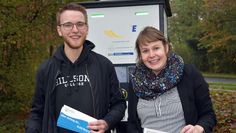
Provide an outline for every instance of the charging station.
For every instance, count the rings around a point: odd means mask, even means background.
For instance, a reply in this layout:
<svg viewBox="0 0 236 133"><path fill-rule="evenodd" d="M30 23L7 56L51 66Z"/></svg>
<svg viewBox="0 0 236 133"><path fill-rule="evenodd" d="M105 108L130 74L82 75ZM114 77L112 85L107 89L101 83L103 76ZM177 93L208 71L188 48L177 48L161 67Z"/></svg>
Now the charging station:
<svg viewBox="0 0 236 133"><path fill-rule="evenodd" d="M118 1L107 0L101 1L86 2L80 3L80 4L86 7L88 15L88 23L89 29L88 40L92 41L95 45L94 51L103 55L112 61L115 67L120 84L120 87L123 93L125 99L127 100L128 96L128 90L130 82L130 74L135 66L136 60L137 55L135 51L135 42L138 35L141 30L146 26L153 26L163 32L167 38L167 17L170 17L172 15L169 3L169 0L116 0ZM118 133L126 133L126 128L128 115L126 110L125 116L122 120L117 126L115 132Z"/></svg>

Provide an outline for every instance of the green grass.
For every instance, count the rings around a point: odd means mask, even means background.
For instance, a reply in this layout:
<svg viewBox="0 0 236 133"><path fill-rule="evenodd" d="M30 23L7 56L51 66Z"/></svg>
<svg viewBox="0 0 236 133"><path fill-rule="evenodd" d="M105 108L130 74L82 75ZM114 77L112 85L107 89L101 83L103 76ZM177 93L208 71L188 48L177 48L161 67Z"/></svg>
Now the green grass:
<svg viewBox="0 0 236 133"><path fill-rule="evenodd" d="M235 78L236 80L236 74L231 74L217 73L202 73L204 77L215 78L213 77L220 78Z"/></svg>
<svg viewBox="0 0 236 133"><path fill-rule="evenodd" d="M208 82L208 83L210 87L210 88L215 89L221 89L232 90L236 90L236 83L234 84L230 83L232 84L227 83L217 82Z"/></svg>
<svg viewBox="0 0 236 133"><path fill-rule="evenodd" d="M236 83L231 83L215 82L208 82L209 85L211 89L219 89L232 90L236 90ZM204 77L213 78L221 78L236 79L236 74L232 74L216 73L202 73Z"/></svg>

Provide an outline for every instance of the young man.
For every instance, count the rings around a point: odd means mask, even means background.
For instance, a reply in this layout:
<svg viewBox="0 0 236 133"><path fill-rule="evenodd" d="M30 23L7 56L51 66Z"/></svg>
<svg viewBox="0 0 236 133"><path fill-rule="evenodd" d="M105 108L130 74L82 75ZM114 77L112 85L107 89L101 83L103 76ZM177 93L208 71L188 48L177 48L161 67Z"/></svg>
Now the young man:
<svg viewBox="0 0 236 133"><path fill-rule="evenodd" d="M88 26L87 13L85 8L75 3L70 3L60 9L57 14L57 29L58 33L64 40L64 44L59 47L54 55L40 66L37 75L37 80L35 93L29 118L26 125L26 132L29 133L60 133L64 132L68 133L73 131L71 131L57 127L57 120L61 109L63 105L67 105L99 120L89 123L89 129L94 133L98 132L99 133L109 132L123 117L126 107L125 101L122 97L122 95L119 89L119 85L115 70L113 65L107 58L92 51L94 44L86 39L88 32Z"/></svg>

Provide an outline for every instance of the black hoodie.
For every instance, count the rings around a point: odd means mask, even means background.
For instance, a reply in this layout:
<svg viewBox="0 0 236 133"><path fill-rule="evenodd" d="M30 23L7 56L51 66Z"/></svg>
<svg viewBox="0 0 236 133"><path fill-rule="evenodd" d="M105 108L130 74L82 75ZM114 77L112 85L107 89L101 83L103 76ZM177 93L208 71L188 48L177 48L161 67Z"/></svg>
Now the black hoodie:
<svg viewBox="0 0 236 133"><path fill-rule="evenodd" d="M87 72L88 72L87 67L87 61L88 55L90 48L86 45L83 49L78 59L73 63L68 59L64 52L64 45L61 45L55 54L54 57L61 62L60 65L60 69L61 73L57 76L56 81L55 91L56 95L56 109L55 107L56 114L56 118L58 118L61 109L63 105L65 105L69 106L86 114L92 116L94 116L94 112L92 94L92 89L89 82L90 82ZM65 132L65 130L60 128L59 129L59 133Z"/></svg>
<svg viewBox="0 0 236 133"><path fill-rule="evenodd" d="M86 70L86 74L89 80L89 86L91 90L91 100L93 111L91 116L97 119L102 119L106 121L110 129L115 127L114 126L123 118L126 107L125 101L122 97L121 91L119 89L119 84L113 64L109 60L103 56L92 51L95 45L88 41L86 41L83 46L84 47L82 53L77 62L73 64L69 64L67 60L64 56L62 51L60 51L62 46L58 49L54 56L43 63L40 67L37 74L35 95L33 99L32 108L29 118L26 124L26 133L36 133L40 132L47 133L57 133L56 118L55 112L56 110L56 106L61 106L56 104L56 97L58 88L57 88L60 81L56 80L61 76L67 76L66 70L71 69L71 73L76 75L77 67L76 69L70 68L75 65L79 68ZM70 96L70 91L67 92ZM75 88L72 92L77 90Z"/></svg>

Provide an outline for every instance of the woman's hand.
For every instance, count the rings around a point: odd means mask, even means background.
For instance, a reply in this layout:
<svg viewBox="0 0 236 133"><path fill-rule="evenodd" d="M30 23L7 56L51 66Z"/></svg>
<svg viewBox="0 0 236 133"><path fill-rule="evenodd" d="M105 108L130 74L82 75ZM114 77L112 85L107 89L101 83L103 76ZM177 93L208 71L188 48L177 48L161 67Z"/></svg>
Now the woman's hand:
<svg viewBox="0 0 236 133"><path fill-rule="evenodd" d="M180 133L204 133L204 130L202 126L198 125L192 126L194 125L188 125L186 126L182 129Z"/></svg>
<svg viewBox="0 0 236 133"><path fill-rule="evenodd" d="M103 133L108 129L108 125L105 120L96 120L98 121L90 122L88 126L88 127L91 131L91 133Z"/></svg>

